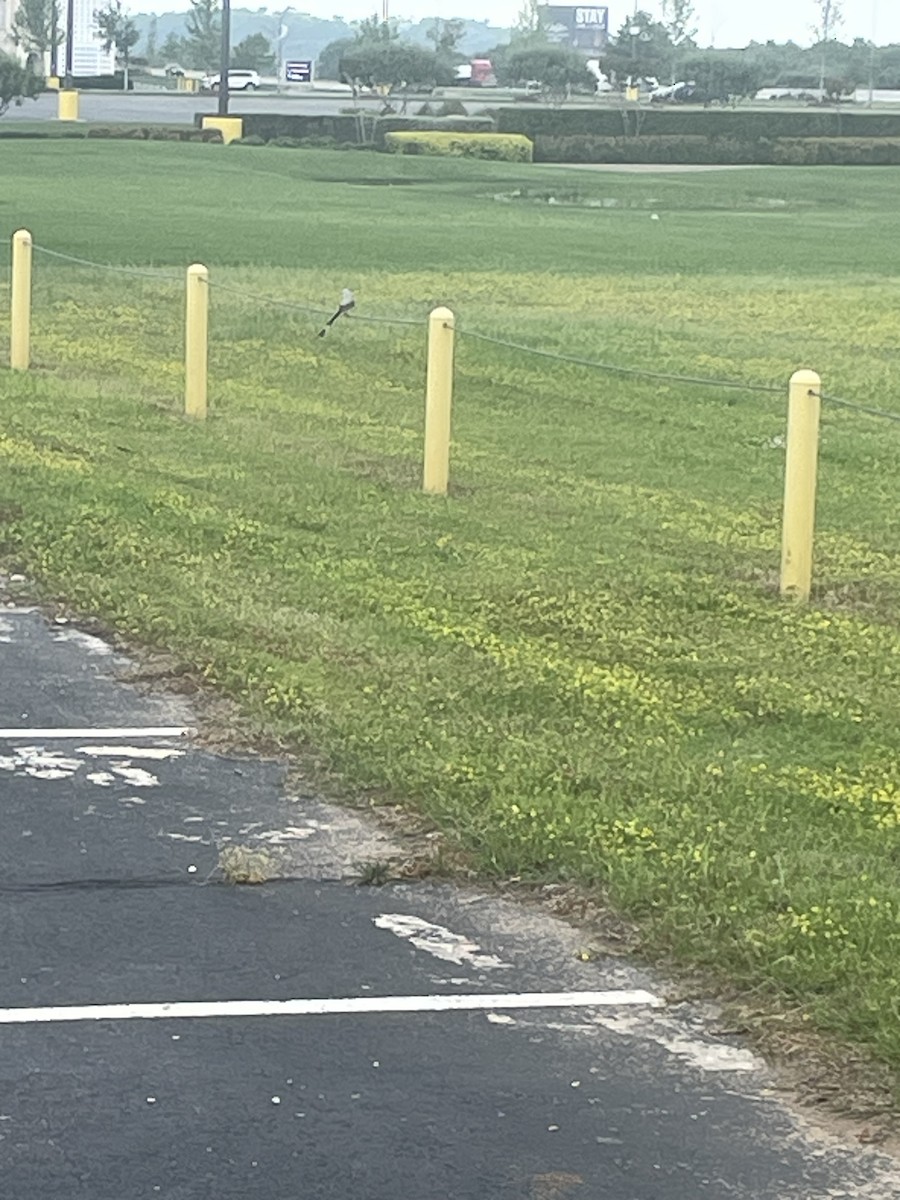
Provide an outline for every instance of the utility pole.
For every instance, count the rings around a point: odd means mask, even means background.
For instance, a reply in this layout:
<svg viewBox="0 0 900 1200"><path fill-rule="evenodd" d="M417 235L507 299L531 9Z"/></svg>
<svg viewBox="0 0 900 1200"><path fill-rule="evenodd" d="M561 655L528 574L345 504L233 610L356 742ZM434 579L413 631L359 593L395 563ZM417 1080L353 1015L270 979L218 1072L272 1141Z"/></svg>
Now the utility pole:
<svg viewBox="0 0 900 1200"><path fill-rule="evenodd" d="M217 112L220 117L228 116L229 108L229 79L228 75L230 64L230 0L222 0L221 39L220 70L219 79ZM74 1L69 0L70 4Z"/></svg>
<svg viewBox="0 0 900 1200"><path fill-rule="evenodd" d="M73 45L74 23L74 0L67 0L65 54L65 65L64 88L70 91L73 87Z"/></svg>
<svg viewBox="0 0 900 1200"><path fill-rule="evenodd" d="M876 69L876 43L878 19L878 0L872 0L872 22L870 44L869 73L869 88L868 107L872 108L874 104L875 81Z"/></svg>

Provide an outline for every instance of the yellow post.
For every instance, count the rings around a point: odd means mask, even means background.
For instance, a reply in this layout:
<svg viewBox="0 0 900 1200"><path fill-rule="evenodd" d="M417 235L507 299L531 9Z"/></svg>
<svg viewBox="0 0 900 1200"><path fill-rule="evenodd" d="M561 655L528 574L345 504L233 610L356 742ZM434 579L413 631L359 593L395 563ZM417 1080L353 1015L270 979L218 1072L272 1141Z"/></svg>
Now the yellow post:
<svg viewBox="0 0 900 1200"><path fill-rule="evenodd" d="M11 308L10 313L10 365L12 369L27 370L30 365L30 337L32 281L32 237L28 230L20 230L13 234L12 246Z"/></svg>
<svg viewBox="0 0 900 1200"><path fill-rule="evenodd" d="M449 452L453 379L453 362L455 317L448 308L440 307L430 313L428 339L423 489L426 493L446 495L449 479Z"/></svg>
<svg viewBox="0 0 900 1200"><path fill-rule="evenodd" d="M58 119L62 121L77 121L79 117L79 92L75 89L61 88L58 92Z"/></svg>
<svg viewBox="0 0 900 1200"><path fill-rule="evenodd" d="M205 116L202 119L202 129L220 130L224 144L229 144L233 141L243 137L243 119L239 117Z"/></svg>
<svg viewBox="0 0 900 1200"><path fill-rule="evenodd" d="M780 591L781 595L802 601L808 600L811 592L821 400L821 379L815 372L804 370L794 374L790 382L790 392L786 452L785 487Z"/></svg>
<svg viewBox="0 0 900 1200"><path fill-rule="evenodd" d="M60 80L58 76L52 75L47 77L46 81L46 85L49 90L53 90L60 91Z"/></svg>
<svg viewBox="0 0 900 1200"><path fill-rule="evenodd" d="M185 415L205 420L207 412L208 317L209 275L207 267L195 263L187 269L186 288L185 384Z"/></svg>

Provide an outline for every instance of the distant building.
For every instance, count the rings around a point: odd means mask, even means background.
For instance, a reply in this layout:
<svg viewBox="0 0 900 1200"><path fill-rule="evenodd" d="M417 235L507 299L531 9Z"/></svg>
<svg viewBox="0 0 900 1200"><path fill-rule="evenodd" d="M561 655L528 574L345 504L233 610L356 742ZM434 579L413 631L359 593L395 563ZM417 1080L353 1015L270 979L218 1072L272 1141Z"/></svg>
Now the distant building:
<svg viewBox="0 0 900 1200"><path fill-rule="evenodd" d="M115 71L115 54L113 49L104 50L102 41L96 33L95 18L96 5L95 0L74 0L73 41L73 75L78 76L112 75ZM24 61L25 56L13 39L13 22L19 0L0 0L0 50ZM66 0L59 0L60 20L58 55L59 74L63 73L65 58L66 20ZM49 54L43 66L44 71L49 71ZM39 70L40 64L32 64Z"/></svg>

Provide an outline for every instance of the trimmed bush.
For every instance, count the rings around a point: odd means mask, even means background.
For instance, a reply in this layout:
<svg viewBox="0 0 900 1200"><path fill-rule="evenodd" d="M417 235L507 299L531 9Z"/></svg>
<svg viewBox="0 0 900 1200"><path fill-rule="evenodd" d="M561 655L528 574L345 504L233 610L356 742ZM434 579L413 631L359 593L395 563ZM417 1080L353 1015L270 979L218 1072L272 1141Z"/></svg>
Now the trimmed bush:
<svg viewBox="0 0 900 1200"><path fill-rule="evenodd" d="M518 135L510 135L482 133L456 133L437 131L420 132L393 132L385 134L385 148L392 153L440 156L467 157L512 162L532 162L533 147L529 139Z"/></svg>
<svg viewBox="0 0 900 1200"><path fill-rule="evenodd" d="M685 136L599 137L578 136L566 137L538 136L535 140L534 157L537 162L636 163L820 165L900 165L900 138L852 138L760 139L751 142L728 138Z"/></svg>
<svg viewBox="0 0 900 1200"><path fill-rule="evenodd" d="M539 136L566 137L603 137L694 136L725 138L748 142L781 138L900 138L900 113L875 113L813 108L799 110L721 109L681 109L651 106L639 110L623 108L583 109L527 109L503 107L496 111L498 132L520 133L535 140Z"/></svg>
<svg viewBox="0 0 900 1200"><path fill-rule="evenodd" d="M244 137L258 137L267 142L280 138L290 138L300 140L326 137L336 142L356 142L358 135L357 119L350 115L333 116L295 113L274 113L250 112L242 115ZM212 114L196 113L193 121L198 128L202 123L202 116Z"/></svg>
<svg viewBox="0 0 900 1200"><path fill-rule="evenodd" d="M374 136L374 143L377 148L384 148L386 136L391 133L398 132L484 133L492 133L496 130L493 120L488 117L449 116L445 117L433 116L420 117L391 115L380 118L375 125Z"/></svg>

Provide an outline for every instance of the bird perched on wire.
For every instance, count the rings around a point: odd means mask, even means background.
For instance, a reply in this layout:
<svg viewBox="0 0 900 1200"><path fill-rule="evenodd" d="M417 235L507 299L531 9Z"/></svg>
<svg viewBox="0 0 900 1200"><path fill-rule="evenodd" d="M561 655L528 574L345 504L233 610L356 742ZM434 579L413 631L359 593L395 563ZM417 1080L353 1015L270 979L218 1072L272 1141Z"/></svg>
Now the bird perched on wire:
<svg viewBox="0 0 900 1200"><path fill-rule="evenodd" d="M339 317L348 315L351 310L355 307L355 300L354 293L348 288L342 289L341 302L336 312L331 316L323 327L319 332L318 337L325 337L329 329Z"/></svg>

